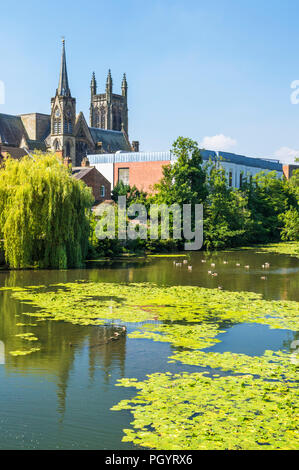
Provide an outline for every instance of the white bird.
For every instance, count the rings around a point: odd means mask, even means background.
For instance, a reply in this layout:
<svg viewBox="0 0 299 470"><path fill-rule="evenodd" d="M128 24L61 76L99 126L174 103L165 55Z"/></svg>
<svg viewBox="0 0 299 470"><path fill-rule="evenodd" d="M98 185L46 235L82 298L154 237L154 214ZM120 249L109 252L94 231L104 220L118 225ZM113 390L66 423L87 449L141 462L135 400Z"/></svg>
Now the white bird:
<svg viewBox="0 0 299 470"><path fill-rule="evenodd" d="M246 265L245 268L248 269L251 267L248 265Z"/></svg>
<svg viewBox="0 0 299 470"><path fill-rule="evenodd" d="M212 274L212 271L208 271L208 274Z"/></svg>
<svg viewBox="0 0 299 470"><path fill-rule="evenodd" d="M192 266L188 266L188 270L191 271L192 271Z"/></svg>
<svg viewBox="0 0 299 470"><path fill-rule="evenodd" d="M236 263L236 266L240 266L240 263Z"/></svg>
<svg viewBox="0 0 299 470"><path fill-rule="evenodd" d="M215 263L211 263L211 267L215 267Z"/></svg>
<svg viewBox="0 0 299 470"><path fill-rule="evenodd" d="M223 261L223 264L228 264L228 261Z"/></svg>
<svg viewBox="0 0 299 470"><path fill-rule="evenodd" d="M224 288L222 286L218 286L218 289L221 290Z"/></svg>
<svg viewBox="0 0 299 470"><path fill-rule="evenodd" d="M206 263L206 260L202 259L201 261L202 263Z"/></svg>
<svg viewBox="0 0 299 470"><path fill-rule="evenodd" d="M183 264L187 264L188 262L188 260L183 260Z"/></svg>
<svg viewBox="0 0 299 470"><path fill-rule="evenodd" d="M218 276L218 273L213 273L212 276L214 277Z"/></svg>
<svg viewBox="0 0 299 470"><path fill-rule="evenodd" d="M268 278L266 276L262 276L261 279L262 280L266 280Z"/></svg>

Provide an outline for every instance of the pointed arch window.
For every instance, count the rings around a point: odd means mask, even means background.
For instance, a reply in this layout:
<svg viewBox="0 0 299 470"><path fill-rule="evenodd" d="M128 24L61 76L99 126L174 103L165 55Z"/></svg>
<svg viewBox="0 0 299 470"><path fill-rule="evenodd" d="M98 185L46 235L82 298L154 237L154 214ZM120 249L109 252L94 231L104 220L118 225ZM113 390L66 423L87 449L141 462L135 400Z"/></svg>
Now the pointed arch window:
<svg viewBox="0 0 299 470"><path fill-rule="evenodd" d="M53 133L56 134L61 134L61 120L59 119L55 119L53 125Z"/></svg>

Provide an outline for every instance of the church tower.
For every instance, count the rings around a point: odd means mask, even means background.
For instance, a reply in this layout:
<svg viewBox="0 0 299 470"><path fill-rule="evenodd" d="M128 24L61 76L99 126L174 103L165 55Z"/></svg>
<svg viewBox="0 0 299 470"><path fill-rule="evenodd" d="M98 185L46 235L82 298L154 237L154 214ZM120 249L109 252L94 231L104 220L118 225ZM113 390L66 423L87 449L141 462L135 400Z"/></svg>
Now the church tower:
<svg viewBox="0 0 299 470"><path fill-rule="evenodd" d="M107 130L113 130L125 132L128 139L128 118L127 95L128 84L127 86L126 74L124 74L121 86L121 94L117 94L113 93L113 82L110 69L106 81L106 88L105 93L97 94L97 84L94 72L93 72L91 83L91 93L90 116L90 127L99 128Z"/></svg>
<svg viewBox="0 0 299 470"><path fill-rule="evenodd" d="M74 134L74 130L76 117L76 100L71 95L68 80L65 49L65 41L63 38L62 43L62 52L60 73L59 78L59 82L55 97L51 99L51 135L50 139L51 145L51 149L55 151L63 151L63 156L71 158L73 165L75 165L76 157L76 143Z"/></svg>

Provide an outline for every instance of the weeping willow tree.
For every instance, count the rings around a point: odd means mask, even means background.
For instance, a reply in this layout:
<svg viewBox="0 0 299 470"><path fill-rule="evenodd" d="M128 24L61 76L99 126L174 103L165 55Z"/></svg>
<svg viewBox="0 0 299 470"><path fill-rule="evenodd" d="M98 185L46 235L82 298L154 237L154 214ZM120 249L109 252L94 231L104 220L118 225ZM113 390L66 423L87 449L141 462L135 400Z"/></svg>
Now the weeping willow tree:
<svg viewBox="0 0 299 470"><path fill-rule="evenodd" d="M11 268L22 268L32 266L43 268L63 268L80 266L85 258L88 248L89 226L89 217L93 199L90 189L81 182L71 177L69 169L65 167L55 154L36 153L31 159L28 155L19 161L10 158L6 159L0 171L0 237L3 241L6 261Z"/></svg>

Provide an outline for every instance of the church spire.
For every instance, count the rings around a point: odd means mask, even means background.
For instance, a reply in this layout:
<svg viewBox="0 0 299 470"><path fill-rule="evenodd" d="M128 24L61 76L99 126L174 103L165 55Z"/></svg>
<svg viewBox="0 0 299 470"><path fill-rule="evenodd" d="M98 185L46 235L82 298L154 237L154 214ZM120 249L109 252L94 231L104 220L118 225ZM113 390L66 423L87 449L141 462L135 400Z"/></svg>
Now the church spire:
<svg viewBox="0 0 299 470"><path fill-rule="evenodd" d="M108 94L112 93L113 82L112 80L111 71L109 68L106 84L106 91Z"/></svg>
<svg viewBox="0 0 299 470"><path fill-rule="evenodd" d="M91 82L91 95L96 95L97 91L97 84L95 76L95 72L93 72Z"/></svg>
<svg viewBox="0 0 299 470"><path fill-rule="evenodd" d="M63 96L71 96L71 93L69 88L67 70L66 62L65 45L65 40L63 37L62 42L62 50L61 65L60 72L58 89L57 91L58 95Z"/></svg>
<svg viewBox="0 0 299 470"><path fill-rule="evenodd" d="M122 94L123 96L127 96L127 89L128 87L126 78L126 74L124 72L123 77L122 84L121 86L122 90Z"/></svg>

